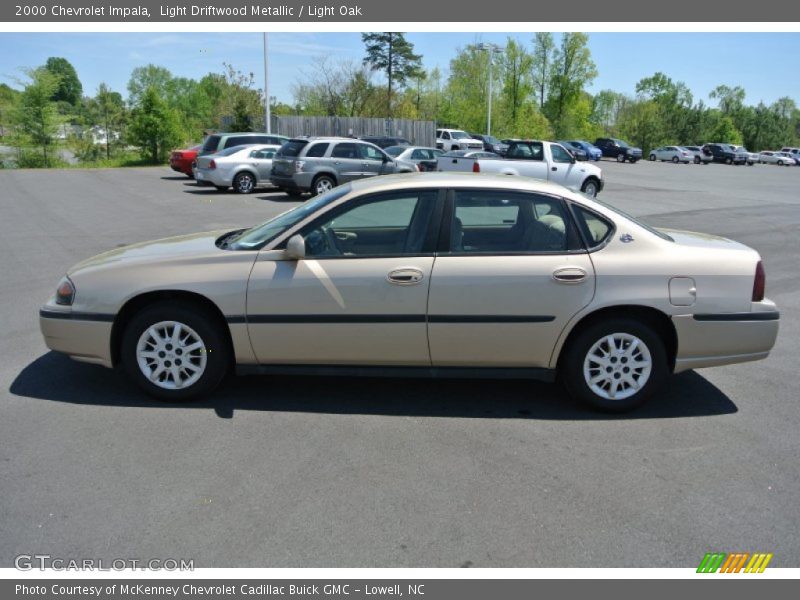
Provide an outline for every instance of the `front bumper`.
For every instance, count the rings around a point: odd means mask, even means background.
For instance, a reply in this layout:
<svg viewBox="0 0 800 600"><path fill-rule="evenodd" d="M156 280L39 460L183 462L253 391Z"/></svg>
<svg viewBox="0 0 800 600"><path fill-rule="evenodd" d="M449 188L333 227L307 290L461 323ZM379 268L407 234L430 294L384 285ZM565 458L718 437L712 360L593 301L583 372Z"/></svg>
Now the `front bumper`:
<svg viewBox="0 0 800 600"><path fill-rule="evenodd" d="M772 301L752 302L752 311L742 313L696 314L672 316L677 335L678 344L674 373L691 369L723 365L763 359L768 356L776 341L779 328L779 313Z"/></svg>
<svg viewBox="0 0 800 600"><path fill-rule="evenodd" d="M78 361L102 365L111 368L113 364L110 341L114 315L79 313L61 307L55 308L51 303L41 308L39 315L40 329L43 335L46 346L51 350L63 353Z"/></svg>

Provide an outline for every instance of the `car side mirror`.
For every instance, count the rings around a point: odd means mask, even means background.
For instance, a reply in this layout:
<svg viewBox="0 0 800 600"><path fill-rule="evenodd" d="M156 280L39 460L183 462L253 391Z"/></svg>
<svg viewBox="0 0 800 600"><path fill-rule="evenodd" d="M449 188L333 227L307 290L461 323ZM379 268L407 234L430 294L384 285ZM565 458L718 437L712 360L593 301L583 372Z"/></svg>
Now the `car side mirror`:
<svg viewBox="0 0 800 600"><path fill-rule="evenodd" d="M286 257L290 260L301 260L305 258L306 250L305 240L301 234L294 234L287 242L285 253Z"/></svg>
<svg viewBox="0 0 800 600"><path fill-rule="evenodd" d="M577 160L576 156L575 155L571 155L570 158L570 162L573 164L575 164Z"/></svg>

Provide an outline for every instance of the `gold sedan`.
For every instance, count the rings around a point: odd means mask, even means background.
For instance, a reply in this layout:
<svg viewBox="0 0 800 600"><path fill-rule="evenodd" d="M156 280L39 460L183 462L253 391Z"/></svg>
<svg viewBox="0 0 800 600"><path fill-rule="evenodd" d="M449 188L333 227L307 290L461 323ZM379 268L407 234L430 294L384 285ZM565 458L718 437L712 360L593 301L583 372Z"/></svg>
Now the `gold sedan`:
<svg viewBox="0 0 800 600"><path fill-rule="evenodd" d="M560 378L570 394L605 410L629 410L654 395L670 372L766 358L778 333L779 312L764 295L765 277L758 252L731 240L697 233L653 229L609 206L544 181L488 175L427 173L381 177L340 186L252 229L203 233L127 246L92 258L71 268L39 315L46 346L82 361L123 368L148 393L166 400L182 400L212 392L230 370L271 373L468 377Z"/></svg>

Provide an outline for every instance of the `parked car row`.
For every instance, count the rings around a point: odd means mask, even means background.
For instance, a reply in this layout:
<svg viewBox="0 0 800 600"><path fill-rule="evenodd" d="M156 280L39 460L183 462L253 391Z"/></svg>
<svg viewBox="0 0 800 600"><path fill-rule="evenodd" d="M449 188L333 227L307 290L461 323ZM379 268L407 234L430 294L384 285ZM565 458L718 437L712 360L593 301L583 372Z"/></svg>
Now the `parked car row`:
<svg viewBox="0 0 800 600"><path fill-rule="evenodd" d="M780 151L763 151L759 153L749 152L746 147L722 143L711 143L701 146L661 146L650 151L649 161L659 160L663 162L706 164L717 162L732 165L774 164L792 166L800 164L800 151L794 154L791 153L791 148Z"/></svg>

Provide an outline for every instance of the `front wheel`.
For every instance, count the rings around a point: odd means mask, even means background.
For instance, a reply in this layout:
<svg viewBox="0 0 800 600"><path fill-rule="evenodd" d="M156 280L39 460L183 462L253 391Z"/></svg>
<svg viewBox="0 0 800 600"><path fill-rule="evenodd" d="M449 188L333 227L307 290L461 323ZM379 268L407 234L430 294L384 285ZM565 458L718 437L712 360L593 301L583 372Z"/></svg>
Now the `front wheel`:
<svg viewBox="0 0 800 600"><path fill-rule="evenodd" d="M592 198L596 197L599 191L599 185L597 181L593 178L588 178L584 183L581 189L583 193Z"/></svg>
<svg viewBox="0 0 800 600"><path fill-rule="evenodd" d="M677 156L673 156L672 161L672 162L677 164L679 162L679 158Z"/></svg>
<svg viewBox="0 0 800 600"><path fill-rule="evenodd" d="M701 159L699 157L695 156L693 160L694 162L694 164L699 164L701 163Z"/></svg>
<svg viewBox="0 0 800 600"><path fill-rule="evenodd" d="M250 172L242 172L237 174L233 181L233 189L240 194L248 194L253 192L256 183L255 178Z"/></svg>
<svg viewBox="0 0 800 600"><path fill-rule="evenodd" d="M625 155L621 153L619 154L618 154L616 158L617 162L624 163L625 161Z"/></svg>
<svg viewBox="0 0 800 600"><path fill-rule="evenodd" d="M656 158L655 154L651 154L649 157L650 162L651 161L655 161L656 159Z"/></svg>
<svg viewBox="0 0 800 600"><path fill-rule="evenodd" d="M213 315L202 309L183 304L162 302L144 309L135 316L126 328L123 336L121 352L123 367L129 376L147 393L162 400L173 401L186 400L212 392L223 379L228 369L230 352L224 336Z"/></svg>
<svg viewBox="0 0 800 600"><path fill-rule="evenodd" d="M647 401L662 385L668 373L668 364L664 343L651 327L641 321L620 317L606 319L595 323L579 333L566 350L562 360L561 379L570 395L602 410L618 412L634 409Z"/></svg>

